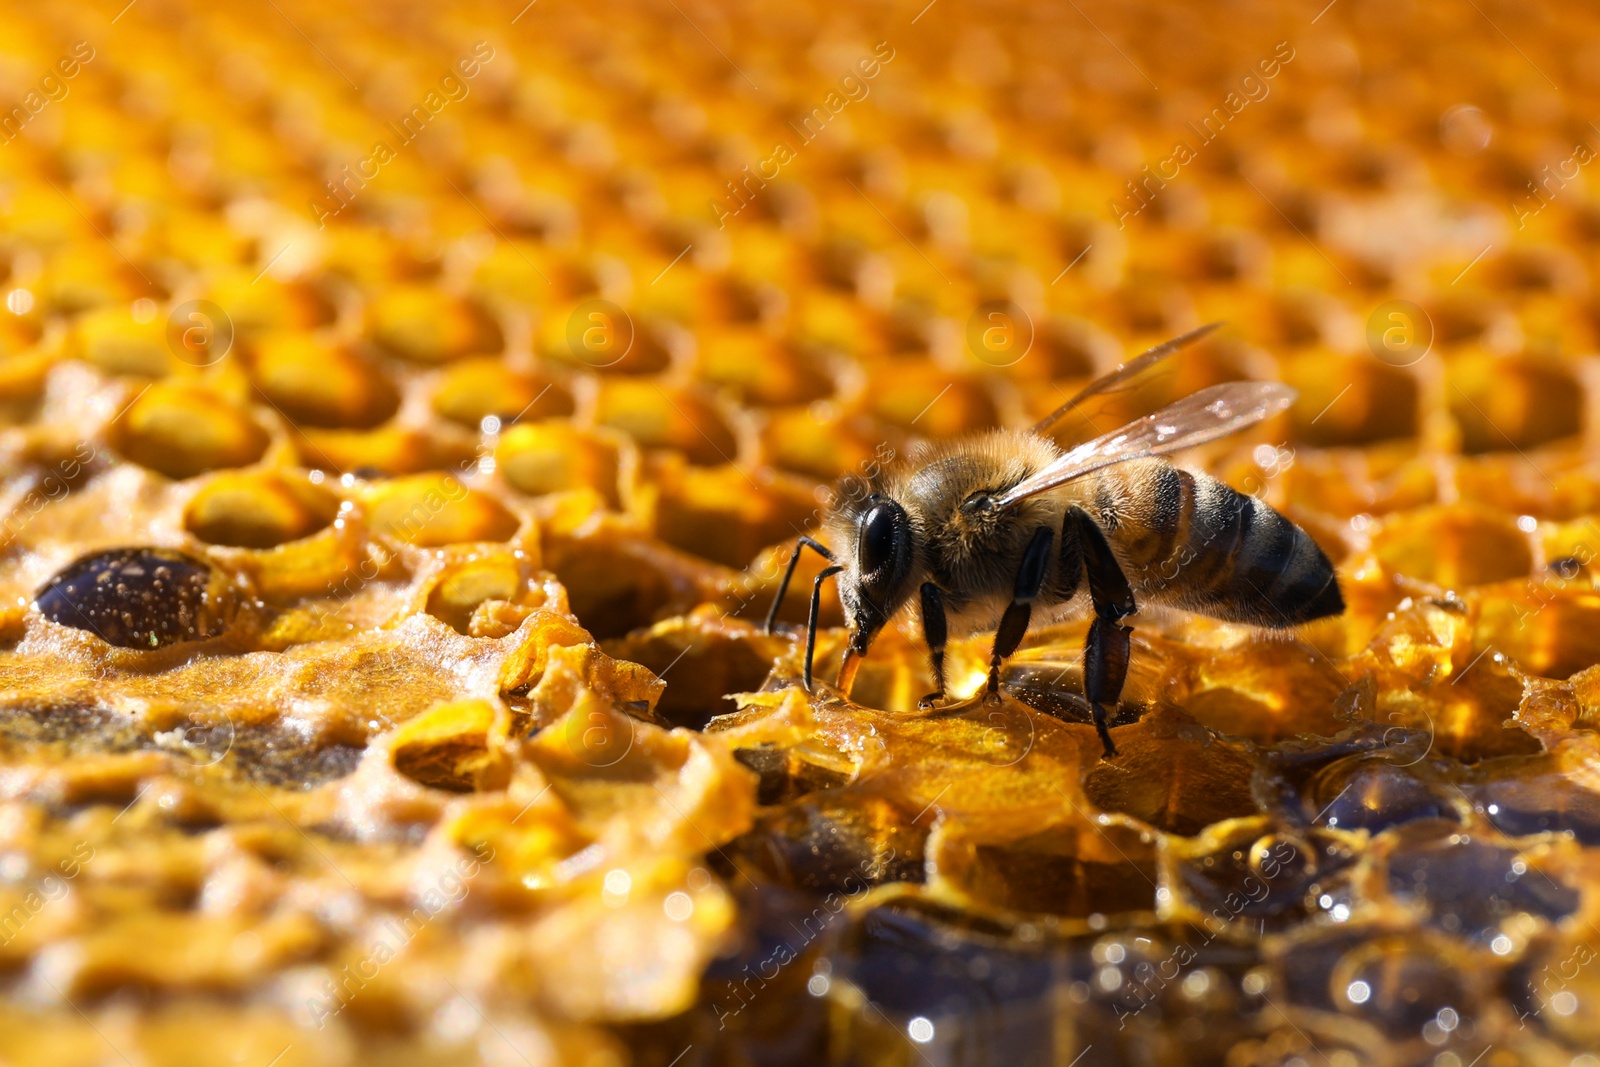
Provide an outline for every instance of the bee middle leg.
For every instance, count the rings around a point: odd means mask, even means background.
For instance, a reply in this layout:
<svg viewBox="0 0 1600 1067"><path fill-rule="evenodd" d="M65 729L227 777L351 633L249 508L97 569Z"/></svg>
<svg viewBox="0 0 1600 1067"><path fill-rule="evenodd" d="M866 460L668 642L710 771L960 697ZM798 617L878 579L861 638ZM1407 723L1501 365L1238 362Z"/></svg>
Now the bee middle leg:
<svg viewBox="0 0 1600 1067"><path fill-rule="evenodd" d="M1054 532L1048 527L1039 527L1025 550L1018 570L1013 598L1002 617L995 636L985 700L991 703L999 701L999 672L1002 662L1015 652L1027 630L1031 614L1031 604L1043 587L1054 540Z"/></svg>
<svg viewBox="0 0 1600 1067"><path fill-rule="evenodd" d="M1100 528L1087 513L1075 507L1073 511L1081 546L1084 568L1095 613L1085 645L1084 677L1085 695L1092 708L1095 725L1107 758L1117 756L1117 751L1109 733L1106 707L1117 705L1125 681L1131 653L1131 628L1121 624L1121 619L1136 612L1137 606L1131 588Z"/></svg>

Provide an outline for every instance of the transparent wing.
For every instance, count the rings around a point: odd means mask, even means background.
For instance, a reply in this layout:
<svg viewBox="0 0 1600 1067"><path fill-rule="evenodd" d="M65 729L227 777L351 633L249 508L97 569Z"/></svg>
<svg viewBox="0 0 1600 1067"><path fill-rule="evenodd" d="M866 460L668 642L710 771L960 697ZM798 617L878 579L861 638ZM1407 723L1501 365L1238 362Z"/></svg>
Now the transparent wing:
<svg viewBox="0 0 1600 1067"><path fill-rule="evenodd" d="M1133 377L1218 328L1223 323L1213 322L1165 342L1122 364L1114 370L1090 383L1032 428L1034 433L1043 434L1070 411L1083 401L1095 395L1103 393Z"/></svg>
<svg viewBox="0 0 1600 1067"><path fill-rule="evenodd" d="M1221 438L1287 409L1296 395L1293 389L1278 382L1232 382L1206 388L1108 434L1076 446L1048 466L1028 478L995 501L996 507L1005 507L1105 467L1135 459L1165 455Z"/></svg>

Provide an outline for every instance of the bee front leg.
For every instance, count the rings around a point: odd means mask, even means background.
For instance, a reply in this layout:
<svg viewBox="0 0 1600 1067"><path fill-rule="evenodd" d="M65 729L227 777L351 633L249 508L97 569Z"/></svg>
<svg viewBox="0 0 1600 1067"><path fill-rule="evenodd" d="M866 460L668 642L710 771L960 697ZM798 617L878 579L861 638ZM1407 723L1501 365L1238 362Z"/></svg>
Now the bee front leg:
<svg viewBox="0 0 1600 1067"><path fill-rule="evenodd" d="M945 678L944 663L947 638L947 623L945 610L939 590L932 582L921 585L921 607L924 635L930 653L931 667L936 687L935 691L923 697L917 704L922 711L930 709L945 697Z"/></svg>
<svg viewBox="0 0 1600 1067"><path fill-rule="evenodd" d="M1131 653L1131 628L1121 625L1120 619L1138 610L1131 588L1099 526L1087 512L1075 507L1073 513L1078 529L1085 571L1095 614L1086 642L1084 667L1085 695L1092 707L1095 725L1107 758L1117 756L1117 751L1109 733L1106 707L1117 705L1125 681Z"/></svg>
<svg viewBox="0 0 1600 1067"><path fill-rule="evenodd" d="M813 670L815 647L820 611L820 593L823 582L843 570L843 566L833 565L820 571L814 580L807 626L804 666L804 688L809 693L813 687Z"/></svg>
<svg viewBox="0 0 1600 1067"><path fill-rule="evenodd" d="M1031 614L1031 604L1042 589L1055 535L1049 527L1040 527L1024 552L1017 576L1013 599L1002 616L994 641L985 702L996 703L999 699L999 669L1004 660L1015 652L1027 630Z"/></svg>

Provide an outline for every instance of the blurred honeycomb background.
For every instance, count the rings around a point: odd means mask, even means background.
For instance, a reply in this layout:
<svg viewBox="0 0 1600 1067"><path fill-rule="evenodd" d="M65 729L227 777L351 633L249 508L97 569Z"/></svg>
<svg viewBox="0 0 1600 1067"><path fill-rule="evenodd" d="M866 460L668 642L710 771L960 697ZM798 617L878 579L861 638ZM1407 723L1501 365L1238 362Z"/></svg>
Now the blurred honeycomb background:
<svg viewBox="0 0 1600 1067"><path fill-rule="evenodd" d="M1459 0L855 4L615 0L595 5L44 0L7 11L0 80L0 1064L649 1064L654 1066L848 1064L1600 1065L1600 594L1600 471L1594 459L1600 252L1600 17L1580 5ZM1055 433L1078 441L1211 383L1279 377L1300 391L1286 416L1185 458L1285 511L1336 559L1349 611L1289 635L1187 618L1140 618L1114 761L1103 761L1081 702L1081 623L1037 630L1006 670L1006 703L928 719L912 710L931 679L913 636L885 634L846 700L796 688L805 597L792 594L777 635L758 628L794 537L818 524L833 479L901 459L916 440L1030 422L1133 352L1214 319L1226 327L1138 385L1075 412ZM957 691L976 690L988 655L985 636L951 647ZM837 668L841 630L819 638L822 676Z"/></svg>

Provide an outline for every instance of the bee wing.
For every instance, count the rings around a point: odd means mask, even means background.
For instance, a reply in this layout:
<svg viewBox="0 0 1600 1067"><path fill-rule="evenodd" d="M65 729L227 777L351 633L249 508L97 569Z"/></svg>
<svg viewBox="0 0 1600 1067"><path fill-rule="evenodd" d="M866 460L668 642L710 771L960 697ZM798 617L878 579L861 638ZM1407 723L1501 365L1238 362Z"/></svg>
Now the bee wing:
<svg viewBox="0 0 1600 1067"><path fill-rule="evenodd" d="M1144 353L1122 364L1114 370L1093 381L1033 427L1033 432L1041 435L1085 399L1106 392L1217 329L1223 323L1213 322L1153 347Z"/></svg>
<svg viewBox="0 0 1600 1067"><path fill-rule="evenodd" d="M1277 382L1232 382L1206 388L1106 435L1078 445L998 498L994 506L1006 507L1100 469L1131 460L1169 454L1226 436L1289 408L1296 394L1292 388Z"/></svg>

